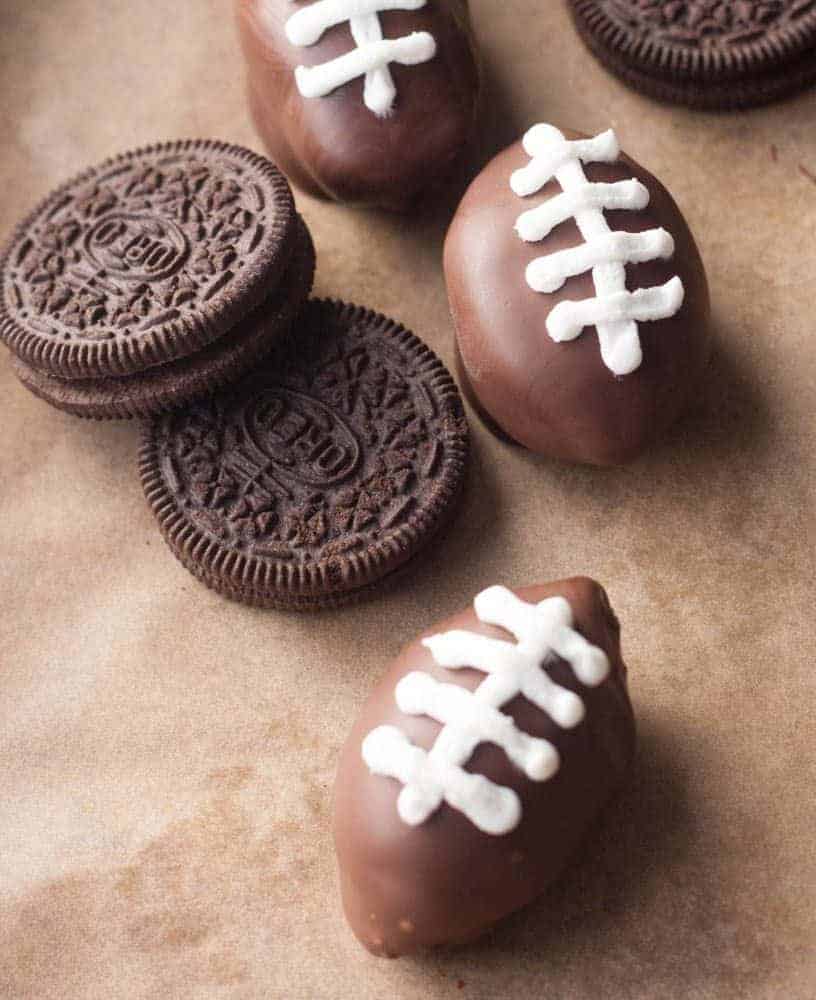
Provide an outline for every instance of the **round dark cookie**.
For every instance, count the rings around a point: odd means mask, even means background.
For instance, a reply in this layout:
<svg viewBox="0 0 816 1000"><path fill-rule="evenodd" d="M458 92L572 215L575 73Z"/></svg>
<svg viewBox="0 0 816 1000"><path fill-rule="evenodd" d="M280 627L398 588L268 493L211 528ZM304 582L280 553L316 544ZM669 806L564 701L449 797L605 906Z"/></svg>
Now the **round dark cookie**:
<svg viewBox="0 0 816 1000"><path fill-rule="evenodd" d="M210 398L154 420L146 429L139 462L144 490L170 548L193 575L226 596L262 606L307 610L339 605L371 593L412 559L446 523L462 488L468 451L468 430L461 397L450 374L431 350L409 331L385 317L356 306L318 299L309 303L286 339L247 378Z"/></svg>
<svg viewBox="0 0 816 1000"><path fill-rule="evenodd" d="M726 110L762 104L786 96L816 81L816 0L683 0L568 0L578 32L599 60L634 88L656 98L703 109Z"/></svg>
<svg viewBox="0 0 816 1000"><path fill-rule="evenodd" d="M199 396L210 393L241 376L281 338L285 336L311 290L315 267L315 250L308 227L299 219L298 233L289 264L276 291L249 316L213 344L193 355L123 378L68 380L58 378L33 368L17 357L13 359L12 369L26 388L55 407L80 417L96 419L125 419L150 416L184 404Z"/></svg>
<svg viewBox="0 0 816 1000"><path fill-rule="evenodd" d="M211 344L259 305L280 281L296 231L294 203L288 181L270 161L244 148L210 140L188 140L156 145L118 156L79 175L50 195L17 229L0 260L0 338L29 365L66 379L120 377L189 355Z"/></svg>

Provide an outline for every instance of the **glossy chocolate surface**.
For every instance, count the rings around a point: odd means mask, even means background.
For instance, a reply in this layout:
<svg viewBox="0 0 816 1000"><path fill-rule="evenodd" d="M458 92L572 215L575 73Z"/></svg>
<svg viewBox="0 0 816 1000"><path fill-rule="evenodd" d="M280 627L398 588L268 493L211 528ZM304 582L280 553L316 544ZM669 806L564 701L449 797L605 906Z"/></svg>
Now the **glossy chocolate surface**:
<svg viewBox="0 0 816 1000"><path fill-rule="evenodd" d="M632 761L635 741L634 721L626 686L626 669L621 657L619 626L601 586L584 577L516 590L525 601L535 602L560 594L572 605L576 629L607 653L611 664L610 676L597 688L582 687L565 661L557 659L546 671L557 683L579 693L586 706L586 719L572 730L560 729L544 712L520 696L504 708L524 732L553 741L561 757L560 770L547 782L531 782L497 747L481 743L466 767L518 792L523 808L521 823L507 835L493 836L480 831L463 815L445 804L421 826L408 826L397 815L397 798L402 786L396 780L370 774L361 756L361 742L372 729L382 724L398 726L416 745L429 749L442 727L428 717L403 715L393 697L398 681L412 670L423 670L438 679L474 690L486 676L473 669L449 671L436 665L420 638L458 627L507 640L507 632L478 622L472 607L423 633L399 654L364 706L341 755L335 787L334 831L345 914L359 941L374 954L396 956L433 946L463 942L477 937L498 920L531 901L558 875L605 803L625 779Z"/></svg>
<svg viewBox="0 0 816 1000"><path fill-rule="evenodd" d="M574 219L560 224L542 242L524 243L514 229L519 214L558 194L562 190L555 179L529 198L518 198L509 187L511 173L530 162L519 141L498 155L473 182L462 201L448 233L445 248L445 273L459 350L469 389L480 405L509 437L538 454L576 462L601 465L622 464L635 458L682 414L701 391L701 382L709 354L709 294L701 257L681 212L663 185L642 167L623 155L617 163L585 165L589 181L610 183L635 177L650 190L650 204L641 211L606 211L611 229L637 232L662 226L674 237L676 248L672 259L627 265L628 290L662 284L678 274L685 285L685 303L673 318L639 325L644 361L634 373L617 378L602 362L596 328L588 326L576 340L558 344L549 337L545 324L550 310L563 300L592 298L595 293L590 272L568 279L560 290L551 294L536 293L525 282L525 268L535 258L579 245L583 242Z"/></svg>
<svg viewBox="0 0 816 1000"><path fill-rule="evenodd" d="M294 71L298 65L313 66L345 54L355 47L347 22L329 29L316 44L308 47L292 46L285 35L286 20L304 3L293 4L288 0L236 0L241 41L248 68L248 97L256 126L272 159L296 185L312 195L405 211L446 184L467 156L476 123L479 79L465 0L431 0L418 11L385 11L379 15L385 38L395 38L417 31L429 31L435 38L438 53L430 61L414 66L390 65L397 92L392 115L380 119L363 102L363 78L357 78L323 98L302 98L297 88Z"/></svg>

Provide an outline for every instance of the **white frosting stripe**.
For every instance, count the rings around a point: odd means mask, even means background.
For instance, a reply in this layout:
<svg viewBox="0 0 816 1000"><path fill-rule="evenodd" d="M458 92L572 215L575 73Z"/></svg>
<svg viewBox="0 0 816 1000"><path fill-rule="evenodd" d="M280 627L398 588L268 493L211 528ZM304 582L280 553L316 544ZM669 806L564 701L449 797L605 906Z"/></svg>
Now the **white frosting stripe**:
<svg viewBox="0 0 816 1000"><path fill-rule="evenodd" d="M549 235L552 230L578 213L589 209L614 210L638 210L646 207L649 202L648 190L638 181L633 179L609 184L586 184L569 192L564 192L539 206L522 214L517 221L516 228L521 238L527 242L537 242Z"/></svg>
<svg viewBox="0 0 816 1000"><path fill-rule="evenodd" d="M624 290L602 298L593 298L580 301L565 301L558 304L552 311L548 320L548 328L553 339L560 342L573 339L581 333L584 327L591 325L614 325L631 321L651 321L669 317L678 310L683 300L684 290L680 278L674 277L664 285L630 292Z"/></svg>
<svg viewBox="0 0 816 1000"><path fill-rule="evenodd" d="M433 53L433 37L426 33L416 33L399 39L388 40L384 39L368 43L317 67L297 67L296 79L302 95L308 98L324 96L353 79L383 68L392 62L413 65L427 60Z"/></svg>
<svg viewBox="0 0 816 1000"><path fill-rule="evenodd" d="M555 720L562 728L572 728L583 719L583 704L577 696L553 683L540 669L540 663L518 646L513 647L502 641L467 632L453 631L424 640L423 644L431 650L438 664L452 669L471 667L492 675L484 682L496 703L502 704L520 692Z"/></svg>
<svg viewBox="0 0 816 1000"><path fill-rule="evenodd" d="M562 287L567 278L581 274L600 265L613 262L622 263L643 262L659 258L670 258L674 252L674 240L668 232L662 228L640 233L612 232L601 236L593 242L538 258L529 264L526 272L527 282L533 290L540 292L553 292Z"/></svg>
<svg viewBox="0 0 816 1000"><path fill-rule="evenodd" d="M582 245L538 258L527 266L526 281L535 292L551 293L560 289L568 278L591 271L597 296L584 302L559 302L546 319L548 334L557 342L573 339L587 326L597 326L603 360L616 376L633 372L643 361L637 322L669 318L681 308L684 296L683 284L677 276L661 287L627 291L626 265L671 257L675 250L673 237L662 228L636 233L612 231L604 215L605 210L642 210L649 204L649 191L636 179L609 184L589 183L582 164L592 162L614 162L620 154L616 135L610 130L590 140L567 141L559 130L549 125L536 125L525 135L523 144L532 161L511 175L511 190L523 197L534 193L555 178L563 193L520 216L515 226L521 238L530 243L543 239L558 225L573 217L584 241Z"/></svg>
<svg viewBox="0 0 816 1000"><path fill-rule="evenodd" d="M396 96L396 89L388 62L380 62L370 66L365 72L363 97L365 105L381 117L387 116L393 106ZM375 13L368 16L355 16L350 18L350 30L358 52L373 54L383 42L383 35L379 16ZM353 68L349 71L354 74L349 79L355 78L361 74ZM384 49L380 49L379 54L386 55Z"/></svg>
<svg viewBox="0 0 816 1000"><path fill-rule="evenodd" d="M379 116L387 116L393 108L396 92L389 66L394 62L404 65L416 65L432 59L436 53L436 42L429 32L417 32L395 39L384 39L378 13L388 10L419 10L428 0L319 0L307 7L300 9L289 18L286 27L287 36L292 45L307 46L316 43L327 29L347 21L356 47L345 55L312 67L298 66L295 71L296 83L301 94L307 98L323 97L360 76L365 76L364 101L367 107Z"/></svg>
<svg viewBox="0 0 816 1000"><path fill-rule="evenodd" d="M568 142L557 128L549 125L541 124L532 127L524 136L523 147L532 159L531 163L513 173L510 183L512 189L518 196L523 197L536 193L548 182L557 176L558 171L566 164L573 161L584 162L616 162L621 152L614 131L610 130L592 139Z"/></svg>
<svg viewBox="0 0 816 1000"><path fill-rule="evenodd" d="M391 10L418 10L425 6L427 0L319 0L307 7L301 8L288 19L286 26L287 38L293 46L306 47L316 44L328 28L353 19L369 18L381 12Z"/></svg>
<svg viewBox="0 0 816 1000"><path fill-rule="evenodd" d="M395 778L404 785L398 801L399 816L412 826L423 822L445 802L466 815L479 829L494 835L514 829L522 815L517 793L464 769L479 743L487 742L498 746L532 781L546 781L559 770L559 753L549 741L525 734L501 708L521 694L566 729L582 721L585 710L581 697L553 682L542 667L555 654L569 662L580 682L593 687L603 681L609 672L609 661L603 651L591 645L572 628L572 611L567 601L559 596L531 606L503 587L492 587L477 596L473 604L479 620L502 627L517 638L516 644L457 629L422 641L438 665L451 669L474 668L488 675L474 691L438 680L418 670L404 676L396 688L396 701L401 711L410 715L427 715L443 725L430 752L414 746L398 728L384 725L367 734L362 747L363 758L372 773Z"/></svg>
<svg viewBox="0 0 816 1000"><path fill-rule="evenodd" d="M445 725L448 739L455 739L468 760L480 742L489 742L503 749L511 760L533 780L545 780L553 775L558 767L558 754L552 744L545 740L532 737L517 728L511 717L494 707L489 700L479 696L483 689L479 688L475 696L459 685L441 683L425 673L413 672L402 679L396 690L396 699L400 710L409 715L426 715Z"/></svg>
<svg viewBox="0 0 816 1000"><path fill-rule="evenodd" d="M485 832L495 834L507 833L517 825L521 817L521 805L515 791L494 784L482 775L473 774L449 763L432 749L430 753L411 744L407 737L397 727L383 726L371 732L364 740L362 750L364 760L372 773L398 779L404 786L398 798L398 813L406 824L413 826L422 824L446 801Z"/></svg>

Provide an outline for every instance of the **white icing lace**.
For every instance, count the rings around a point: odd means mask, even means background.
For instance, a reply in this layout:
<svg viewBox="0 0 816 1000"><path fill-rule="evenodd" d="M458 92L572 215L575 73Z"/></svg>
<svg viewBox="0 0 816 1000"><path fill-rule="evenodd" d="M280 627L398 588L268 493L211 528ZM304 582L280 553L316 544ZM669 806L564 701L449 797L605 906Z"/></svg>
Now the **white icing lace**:
<svg viewBox="0 0 816 1000"><path fill-rule="evenodd" d="M554 177L564 192L520 216L515 227L523 241L539 242L561 223L573 217L585 242L581 246L542 256L529 264L525 278L534 291L550 293L557 291L568 278L591 270L597 297L579 301L563 301L550 311L546 324L549 335L556 343L576 338L587 325L597 327L603 361L615 375L625 375L637 369L643 360L637 322L665 319L677 313L684 301L684 286L677 275L662 286L627 291L625 265L673 256L674 238L663 228L633 233L611 230L604 216L605 210L643 210L649 203L649 191L636 179L607 184L588 182L582 163L614 163L621 154L615 133L610 130L590 140L567 141L558 128L540 123L528 131L523 140L524 150L532 157L531 162L511 175L511 189L522 198L537 192Z"/></svg>
<svg viewBox="0 0 816 1000"><path fill-rule="evenodd" d="M480 621L506 629L517 638L517 644L459 630L422 640L438 665L451 669L472 667L488 675L475 691L437 680L426 673L414 671L401 678L395 693L399 709L407 715L427 715L444 725L429 752L412 744L399 728L382 725L367 735L362 746L363 759L372 773L397 779L404 785L398 799L399 816L409 825L420 825L445 802L462 813L483 832L496 835L507 833L521 821L521 803L515 791L495 784L484 776L463 769L480 742L496 744L532 781L545 782L557 772L560 764L557 750L549 741L531 736L518 729L511 717L499 710L521 693L563 728L572 728L583 720L586 708L578 695L554 683L542 667L554 654L568 662L582 685L597 686L608 676L609 662L603 650L591 645L573 629L571 605L562 597L551 598L532 606L504 587L494 586L477 595L473 605Z"/></svg>
<svg viewBox="0 0 816 1000"><path fill-rule="evenodd" d="M436 55L436 42L429 32L417 32L395 39L384 39L378 14L390 10L417 10L425 6L427 0L317 0L290 16L286 25L287 36L292 45L303 47L314 45L329 28L348 21L356 47L346 54L314 67L298 66L295 72L297 85L301 94L307 98L323 97L339 87L361 76L365 76L364 104L379 117L388 116L392 111L397 91L388 65L395 62L405 65L416 65L430 60Z"/></svg>

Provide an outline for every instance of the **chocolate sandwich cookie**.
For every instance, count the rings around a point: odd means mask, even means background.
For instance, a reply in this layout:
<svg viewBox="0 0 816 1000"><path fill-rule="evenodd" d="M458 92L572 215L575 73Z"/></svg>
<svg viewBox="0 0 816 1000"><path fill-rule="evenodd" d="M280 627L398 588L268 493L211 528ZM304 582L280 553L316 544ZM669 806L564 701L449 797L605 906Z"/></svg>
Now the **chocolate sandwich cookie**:
<svg viewBox="0 0 816 1000"><path fill-rule="evenodd" d="M124 154L89 170L54 192L19 226L0 259L0 336L18 358L16 370L25 384L56 405L87 416L130 416L159 410L244 369L257 353L245 338L259 334L256 323L248 331L235 328L272 295L283 318L305 299L311 286L313 251L302 221L298 220L288 182L271 162L247 150L215 141L178 141ZM272 327L264 326L263 349L269 345Z"/></svg>
<svg viewBox="0 0 816 1000"><path fill-rule="evenodd" d="M188 407L159 417L147 426L139 460L144 491L169 547L191 573L225 596L259 606L307 610L339 605L371 593L410 562L447 521L462 488L468 450L468 432L461 399L450 374L429 348L404 327L366 309L330 301L311 301L290 332L242 381Z"/></svg>
<svg viewBox="0 0 816 1000"><path fill-rule="evenodd" d="M148 417L215 390L239 377L287 332L311 289L315 267L315 251L309 231L300 219L297 237L279 287L246 318L212 344L196 353L124 378L90 379L61 379L34 368L15 356L12 362L12 369L20 381L33 393L58 408L84 418L104 419Z"/></svg>
<svg viewBox="0 0 816 1000"><path fill-rule="evenodd" d="M609 69L636 89L656 98L703 109L726 110L762 104L790 94L816 81L816 2L812 0L742 0L728 3L721 0L645 0L568 0L576 28L592 52Z"/></svg>

